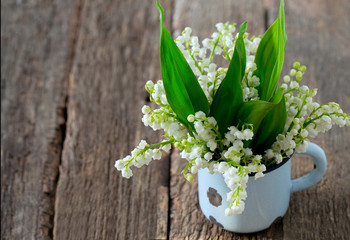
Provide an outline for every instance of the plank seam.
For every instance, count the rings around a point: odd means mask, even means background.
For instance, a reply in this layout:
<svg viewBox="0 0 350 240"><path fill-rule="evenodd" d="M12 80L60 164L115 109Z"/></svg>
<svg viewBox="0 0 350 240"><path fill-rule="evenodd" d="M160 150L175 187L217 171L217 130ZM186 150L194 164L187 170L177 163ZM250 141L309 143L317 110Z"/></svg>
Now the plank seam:
<svg viewBox="0 0 350 240"><path fill-rule="evenodd" d="M171 206L172 202L171 197L171 166L172 160L173 148L171 148L169 153L169 157L168 176L168 206L167 223L167 240L171 239L170 238L170 234L171 220Z"/></svg>
<svg viewBox="0 0 350 240"><path fill-rule="evenodd" d="M56 212L58 211L57 204L57 194L61 171L60 167L61 167L64 149L67 131L68 119L69 119L68 112L69 101L69 97L71 93L73 84L72 85L73 77L73 68L76 52L77 45L79 38L79 34L81 26L81 21L82 11L85 4L85 0L77 0L74 2L75 6L74 13L71 25L72 30L70 36L70 46L69 53L67 61L67 70L64 79L64 81L68 83L64 98L64 104L62 108L63 117L63 121L61 125L59 130L62 138L61 144L59 150L59 156L60 154L59 160L57 178L56 176L55 185L56 189L53 191L55 192L54 199L54 205L52 217L52 223L51 227L49 231L49 236L53 239L55 239L55 229L56 225L55 222Z"/></svg>
<svg viewBox="0 0 350 240"><path fill-rule="evenodd" d="M174 151L172 147L169 154L169 161L168 176L169 174L168 183L168 207L167 226L167 240L169 240L170 239L171 217L172 202L171 195L171 174L172 162L172 158ZM171 1L170 5L172 6L170 7L171 11L170 16L171 14L170 21L170 30L173 37L175 30L174 22L175 12L175 1Z"/></svg>

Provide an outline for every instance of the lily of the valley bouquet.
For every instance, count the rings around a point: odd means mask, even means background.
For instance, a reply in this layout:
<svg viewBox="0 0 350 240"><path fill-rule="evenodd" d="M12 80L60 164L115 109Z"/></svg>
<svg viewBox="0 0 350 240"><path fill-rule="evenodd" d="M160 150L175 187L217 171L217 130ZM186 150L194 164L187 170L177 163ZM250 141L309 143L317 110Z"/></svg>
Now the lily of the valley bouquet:
<svg viewBox="0 0 350 240"><path fill-rule="evenodd" d="M147 165L154 159L161 159L162 153L170 150L172 146L179 149L182 157L189 161L182 172L187 180L192 181L195 173L200 169L207 168L210 173L222 174L230 191L227 195L227 201L231 203L224 213L230 215L242 213L247 195L246 190L248 176L255 173L255 178L263 177L266 169L290 157L294 151L304 152L311 138L315 137L318 133L330 130L332 125L345 126L350 124L350 117L342 111L337 103L318 104L312 100L318 89L310 89L301 83L306 67L297 62L294 63L289 75L283 77L284 83L278 86L278 82L282 69L287 38L284 11L284 4L282 0L277 19L262 37L251 37L246 32L247 22L242 23L236 35L236 23L220 23L216 25L218 31L202 41L202 46L196 36L191 36L191 29L187 27L177 39L173 40L163 23L164 12L158 1L161 25L160 52L162 79L156 82L148 81L145 86L150 95L150 100L159 105L155 110L146 105L142 108L144 124L156 130L164 129L164 140L158 143L150 144L143 140L129 155L114 164L126 179L132 176L132 166L139 167ZM229 68L219 67L212 62L214 55L222 55L229 63Z"/></svg>

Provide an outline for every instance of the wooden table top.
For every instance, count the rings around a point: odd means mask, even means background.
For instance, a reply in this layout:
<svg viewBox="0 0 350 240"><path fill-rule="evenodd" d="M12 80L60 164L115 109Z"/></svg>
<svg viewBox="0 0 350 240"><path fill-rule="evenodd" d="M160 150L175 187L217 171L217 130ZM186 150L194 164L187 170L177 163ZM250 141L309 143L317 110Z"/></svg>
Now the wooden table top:
<svg viewBox="0 0 350 240"><path fill-rule="evenodd" d="M2 0L1 5L1 239L244 239L350 239L350 163L349 144L350 128L335 128L313 140L324 149L328 158L328 169L323 179L316 187L292 194L289 208L284 218L265 231L247 235L227 232L209 222L200 211L197 198L197 182L189 183L180 174L186 163L175 149L162 159L135 171L132 179L124 179L114 167L114 162L128 154L142 138L155 143L162 135L142 125L141 107L148 102L144 85L148 79L155 81L161 78L159 59L159 15L154 1L136 0L54 0L50 1L36 0ZM345 112L350 113L350 0L331 1L325 0L286 0L286 15L288 38L283 74L297 60L308 67L303 81L311 87L318 88L317 100L321 103L338 102ZM248 20L248 32L254 35L262 34L277 16L279 1L227 0L214 1L210 0L161 0L166 12L166 25L176 37L185 26L190 26L201 40L215 31L215 23L227 21L241 23ZM302 176L314 167L309 158L294 157L292 163L293 177Z"/></svg>

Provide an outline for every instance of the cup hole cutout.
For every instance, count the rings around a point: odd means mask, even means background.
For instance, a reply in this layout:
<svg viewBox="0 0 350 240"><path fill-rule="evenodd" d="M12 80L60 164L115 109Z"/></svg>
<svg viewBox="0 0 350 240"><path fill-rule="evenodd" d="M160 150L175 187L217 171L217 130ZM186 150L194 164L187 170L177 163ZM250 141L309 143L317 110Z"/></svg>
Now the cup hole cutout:
<svg viewBox="0 0 350 240"><path fill-rule="evenodd" d="M221 205L222 203L222 199L221 195L217 192L217 190L211 187L210 186L207 192L207 196L209 200L209 201L213 206L217 207Z"/></svg>

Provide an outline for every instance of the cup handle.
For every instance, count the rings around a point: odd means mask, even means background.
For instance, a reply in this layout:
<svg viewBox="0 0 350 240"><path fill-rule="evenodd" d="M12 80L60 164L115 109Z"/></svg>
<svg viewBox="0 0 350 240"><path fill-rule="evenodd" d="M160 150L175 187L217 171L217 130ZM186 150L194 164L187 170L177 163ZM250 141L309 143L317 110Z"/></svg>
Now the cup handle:
<svg viewBox="0 0 350 240"><path fill-rule="evenodd" d="M327 162L326 156L322 148L317 145L313 143L309 143L307 149L305 153L301 153L295 152L298 154L307 155L312 157L315 165L314 169L306 175L302 177L295 179L291 181L291 191L292 193L300 191L308 188L312 186L317 184L321 180L325 173L326 172Z"/></svg>

